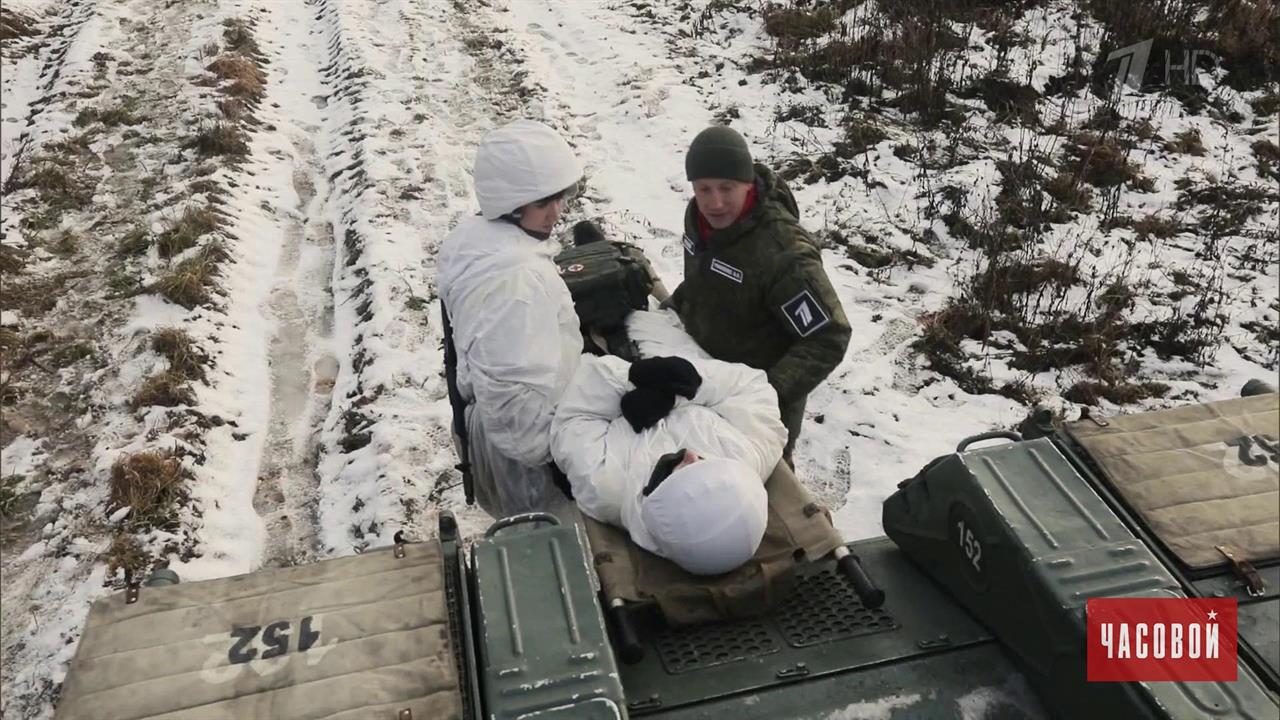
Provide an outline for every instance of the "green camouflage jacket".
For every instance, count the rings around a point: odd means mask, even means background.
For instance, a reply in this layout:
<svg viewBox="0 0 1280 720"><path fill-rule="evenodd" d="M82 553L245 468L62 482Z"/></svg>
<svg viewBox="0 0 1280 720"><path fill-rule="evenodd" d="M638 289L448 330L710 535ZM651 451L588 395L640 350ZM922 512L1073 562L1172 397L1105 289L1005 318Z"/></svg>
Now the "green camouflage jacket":
<svg viewBox="0 0 1280 720"><path fill-rule="evenodd" d="M728 228L714 231L705 245L698 240L696 203L691 200L685 212L685 255L684 280L674 293L671 305L676 308L687 330L712 357L765 370L784 407L800 401L841 362L850 338L850 327L838 298L824 270L818 245L798 223L798 207L789 189L771 170L757 163L757 204L747 215Z"/></svg>

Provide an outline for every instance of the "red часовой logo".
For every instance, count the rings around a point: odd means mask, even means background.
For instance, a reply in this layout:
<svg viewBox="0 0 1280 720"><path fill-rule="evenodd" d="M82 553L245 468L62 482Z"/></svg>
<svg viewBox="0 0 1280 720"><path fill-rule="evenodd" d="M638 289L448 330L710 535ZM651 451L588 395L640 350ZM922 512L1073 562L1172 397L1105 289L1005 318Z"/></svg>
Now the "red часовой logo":
<svg viewBox="0 0 1280 720"><path fill-rule="evenodd" d="M1087 600L1087 680L1092 681L1235 681L1237 677L1237 601L1232 599L1143 598L1095 598Z"/></svg>

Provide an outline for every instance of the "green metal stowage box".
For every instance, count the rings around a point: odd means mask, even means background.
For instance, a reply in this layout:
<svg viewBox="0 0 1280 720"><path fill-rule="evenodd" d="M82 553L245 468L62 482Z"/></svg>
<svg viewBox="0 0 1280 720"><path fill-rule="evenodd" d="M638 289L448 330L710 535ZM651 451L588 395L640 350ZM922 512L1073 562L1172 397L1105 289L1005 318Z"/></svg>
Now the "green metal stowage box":
<svg viewBox="0 0 1280 720"><path fill-rule="evenodd" d="M884 527L889 537L999 637L1021 663L1028 678L1053 712L1065 717L1276 718L1278 703L1243 659L1236 683L1088 683L1085 679L1085 604L1089 597L1180 597L1185 595L1179 583L1148 546L1137 538L1050 440L1045 438L952 454L931 464L884 503Z"/></svg>
<svg viewBox="0 0 1280 720"><path fill-rule="evenodd" d="M477 630L485 717L498 719L557 720L561 718L614 719L627 717L622 688L580 539L574 527L546 523L552 516L538 515L542 519L515 518L495 524L473 547L473 575L476 584Z"/></svg>

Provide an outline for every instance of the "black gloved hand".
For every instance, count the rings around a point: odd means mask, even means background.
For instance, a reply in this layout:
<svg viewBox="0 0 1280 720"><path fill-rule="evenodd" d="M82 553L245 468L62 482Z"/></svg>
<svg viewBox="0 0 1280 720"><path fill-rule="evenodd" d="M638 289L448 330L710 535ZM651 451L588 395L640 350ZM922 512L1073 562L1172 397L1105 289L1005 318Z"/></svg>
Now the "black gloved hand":
<svg viewBox="0 0 1280 720"><path fill-rule="evenodd" d="M594 222L587 220L576 223L573 227L572 232L575 246L581 246L605 240L606 239L600 228Z"/></svg>
<svg viewBox="0 0 1280 720"><path fill-rule="evenodd" d="M621 405L622 413L634 430L638 433L655 425L671 411L675 403L675 397L671 392L650 388L642 388L638 387L626 393L621 399Z"/></svg>
<svg viewBox="0 0 1280 720"><path fill-rule="evenodd" d="M680 357L658 357L644 359L634 362L629 369L629 381L638 388L648 388L661 390L693 399L703 380L690 362Z"/></svg>

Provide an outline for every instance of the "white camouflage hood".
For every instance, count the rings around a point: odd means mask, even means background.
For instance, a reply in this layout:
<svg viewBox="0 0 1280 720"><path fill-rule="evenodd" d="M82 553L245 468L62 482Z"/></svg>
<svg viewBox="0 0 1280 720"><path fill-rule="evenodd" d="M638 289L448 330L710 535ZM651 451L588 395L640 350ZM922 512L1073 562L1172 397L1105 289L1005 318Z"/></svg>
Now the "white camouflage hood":
<svg viewBox="0 0 1280 720"><path fill-rule="evenodd" d="M753 557L764 535L768 518L767 493L758 475L744 462L722 458L707 458L674 472L646 498L641 501L640 514L643 526L629 528L633 537L646 535L661 555L671 560L689 572L700 575L713 575L732 571Z"/></svg>
<svg viewBox="0 0 1280 720"><path fill-rule="evenodd" d="M484 137L478 150L474 170L474 183L482 214L488 220L496 219L527 204L564 190L581 179L583 172L581 165L564 139L550 127L533 120L516 120L493 131Z"/></svg>

